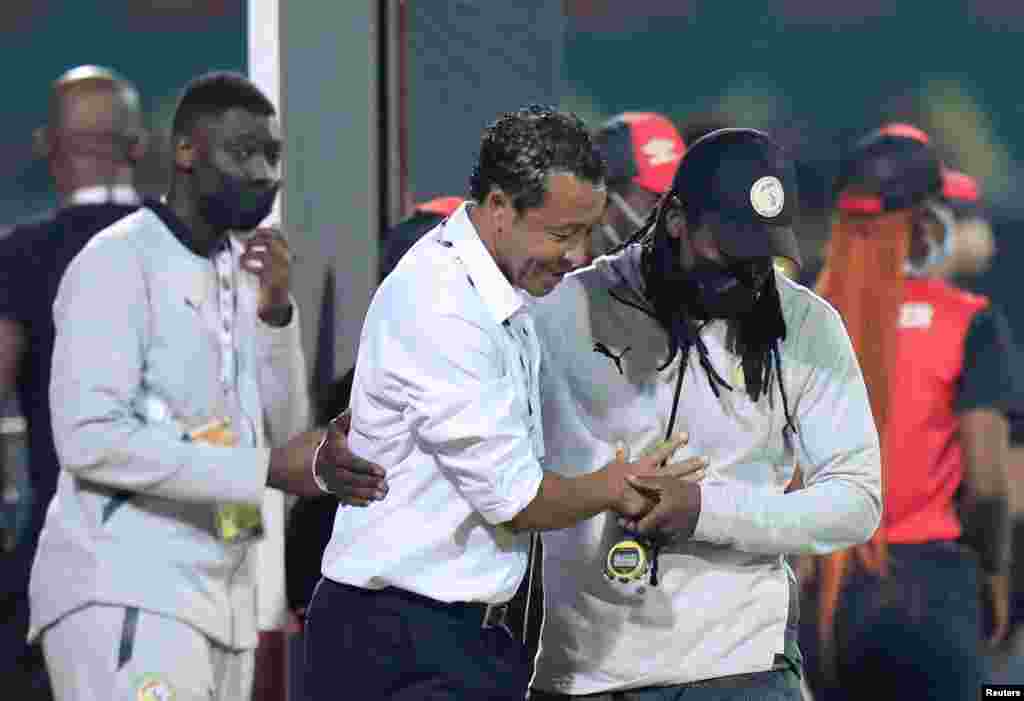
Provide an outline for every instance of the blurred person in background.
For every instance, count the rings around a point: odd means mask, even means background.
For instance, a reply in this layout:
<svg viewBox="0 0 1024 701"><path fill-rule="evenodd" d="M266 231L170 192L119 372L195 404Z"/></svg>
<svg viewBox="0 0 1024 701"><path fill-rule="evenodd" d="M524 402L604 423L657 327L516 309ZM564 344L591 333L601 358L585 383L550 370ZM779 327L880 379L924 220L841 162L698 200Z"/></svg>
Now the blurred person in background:
<svg viewBox="0 0 1024 701"><path fill-rule="evenodd" d="M991 667L986 681L998 683L1021 683L1024 679L1024 411L1017 409L1010 413L1010 430L1008 460L1009 484L1009 506L1012 525L1012 562L1010 572L1010 610L1009 615L1010 629L1005 646L993 653Z"/></svg>
<svg viewBox="0 0 1024 701"><path fill-rule="evenodd" d="M401 258L421 237L454 212L463 203L463 198L454 196L444 196L416 204L411 215L383 233L380 244L380 279L382 280L390 273Z"/></svg>
<svg viewBox="0 0 1024 701"><path fill-rule="evenodd" d="M107 68L83 64L64 73L51 85L47 123L34 133L34 150L47 160L58 199L58 209L32 222L17 226L0 243L0 400L15 395L27 422L27 443L32 505L28 529L12 553L3 554L0 583L0 674L13 698L44 698L49 695L45 667L36 647L27 647L29 573L48 505L56 489L59 467L51 426L49 387L55 334L52 310L60 279L69 263L96 233L134 211L140 202L134 187L134 172L147 147L139 97L134 85Z"/></svg>
<svg viewBox="0 0 1024 701"><path fill-rule="evenodd" d="M1019 397L1017 406L1009 415L1009 450L1007 462L1012 549L1010 576L1009 627L1005 645L991 651L991 667L986 681L1009 683L1018 683L1024 679L1024 565L1024 410L1024 397ZM953 283L968 286L990 269L997 247L984 204L980 186L976 179L964 173L946 168L943 172L942 198L954 217L956 229L948 264L941 268L941 272ZM1021 391L1022 359L1017 351L1012 364L1016 375L1016 390Z"/></svg>
<svg viewBox="0 0 1024 701"><path fill-rule="evenodd" d="M943 203L941 165L927 135L913 126L893 123L869 134L844 158L836 184L837 210L818 291L843 314L863 368L883 446L884 519L871 542L817 562L818 630L821 640L825 698L863 698L879 693L880 682L892 698L917 696L960 701L976 696L981 680L982 618L977 594L982 590L993 622L988 642L994 645L1006 635L1010 538L1007 507L1007 412L1013 405L1012 344L1006 322L986 298L955 289L940 277L956 224ZM958 518L953 495L964 484L963 518ZM957 542L960 536L974 548L973 554Z"/></svg>
<svg viewBox="0 0 1024 701"><path fill-rule="evenodd" d="M591 238L591 258L595 257L619 247L644 225L659 199L670 188L675 171L685 152L685 145L676 128L669 119L659 114L647 112L626 112L613 117L600 126L595 133L594 140L608 166L608 207L599 234Z"/></svg>
<svg viewBox="0 0 1024 701"><path fill-rule="evenodd" d="M1024 410L1023 401L1009 415L1009 449L1007 463L1009 486L1009 508L1012 527L1012 551L1010 577L1009 631L1005 645L992 652L992 667L986 681L1006 683L1018 683L1024 680L1024 573ZM942 198L953 214L956 222L956 234L948 264L942 268L942 273L955 283L971 284L973 279L989 270L996 251L996 243L984 206L980 185L972 176L949 169L944 169ZM1019 353L1014 363L1019 384L1021 367Z"/></svg>
<svg viewBox="0 0 1024 701"><path fill-rule="evenodd" d="M1008 462L1009 490L1009 507L1012 532L1012 550L1010 574L1009 629L1005 645L993 652L987 681L1005 683L1021 683L1024 679L1024 410L1019 408L1010 413L1010 425Z"/></svg>
<svg viewBox="0 0 1024 701"><path fill-rule="evenodd" d="M164 201L153 200L92 238L66 269L53 306L56 336L50 394L54 437L61 466L57 491L47 515L31 575L31 638L41 640L57 701L248 699L251 693L257 626L255 543L262 533L261 506L266 485L301 495L320 494L310 470L310 455L324 432L309 432L285 443L306 426L308 402L297 309L290 295L291 257L281 232L258 227L270 212L278 189L281 139L273 105L250 81L234 73L213 73L194 79L184 90L175 111L171 133L174 158L170 189Z"/></svg>
<svg viewBox="0 0 1024 701"><path fill-rule="evenodd" d="M962 172L944 168L942 175L942 201L953 216L955 229L949 244L948 257L937 268L936 272L954 281L967 281L985 273L990 269L996 250L996 244L992 228L985 211L980 186L976 179Z"/></svg>

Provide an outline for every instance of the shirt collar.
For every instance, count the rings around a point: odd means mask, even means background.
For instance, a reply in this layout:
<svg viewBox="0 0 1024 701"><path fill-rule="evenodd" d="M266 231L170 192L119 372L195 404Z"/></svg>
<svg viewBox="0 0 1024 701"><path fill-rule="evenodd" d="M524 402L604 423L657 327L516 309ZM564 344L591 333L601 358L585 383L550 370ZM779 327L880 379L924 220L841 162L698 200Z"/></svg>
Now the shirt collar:
<svg viewBox="0 0 1024 701"><path fill-rule="evenodd" d="M468 206L472 203L463 203L440 227L438 236L443 245L447 242L465 266L471 283L498 324L503 323L516 314L525 304L524 296L509 282L484 244L468 215Z"/></svg>
<svg viewBox="0 0 1024 701"><path fill-rule="evenodd" d="M135 205L140 204L140 198L134 187L124 184L108 186L93 186L75 189L67 199L65 206L95 205L100 204Z"/></svg>
<svg viewBox="0 0 1024 701"><path fill-rule="evenodd" d="M162 198L159 200L147 198L144 202L145 206L153 212L170 231L177 241L192 254L200 258L208 259L213 258L214 254L223 249L227 239L206 254L202 254L193 247L193 235L187 224L178 217Z"/></svg>

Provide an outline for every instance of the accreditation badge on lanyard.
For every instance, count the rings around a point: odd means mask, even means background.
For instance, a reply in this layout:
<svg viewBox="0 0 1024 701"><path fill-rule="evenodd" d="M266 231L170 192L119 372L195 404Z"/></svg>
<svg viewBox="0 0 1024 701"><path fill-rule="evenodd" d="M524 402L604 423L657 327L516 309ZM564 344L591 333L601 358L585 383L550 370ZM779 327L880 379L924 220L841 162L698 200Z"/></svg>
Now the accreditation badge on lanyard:
<svg viewBox="0 0 1024 701"><path fill-rule="evenodd" d="M216 255L214 260L217 276L219 319L217 334L220 359L219 390L222 407L226 410L231 403L232 392L236 392L237 380L237 367L235 341L236 317L236 287L234 279L234 267L230 239ZM214 526L217 537L227 543L240 543L252 541L262 537L264 532L262 515L260 507L247 504L225 503L217 506ZM230 419L224 416L188 433L190 439L230 447L238 445L239 439L238 433L232 428Z"/></svg>

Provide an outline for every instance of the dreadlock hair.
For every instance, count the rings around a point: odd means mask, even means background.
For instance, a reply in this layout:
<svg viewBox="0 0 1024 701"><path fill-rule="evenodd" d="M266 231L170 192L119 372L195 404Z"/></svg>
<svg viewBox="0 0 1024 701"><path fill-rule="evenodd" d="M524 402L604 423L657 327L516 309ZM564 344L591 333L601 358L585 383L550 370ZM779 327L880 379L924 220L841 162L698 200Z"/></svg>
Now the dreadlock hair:
<svg viewBox="0 0 1024 701"><path fill-rule="evenodd" d="M639 309L653 317L668 335L668 356L658 370L666 369L680 352L687 358L691 348L696 347L700 364L716 397L720 396L720 388L733 389L717 372L710 361L708 350L699 334L704 313L697 304L697 286L678 265L681 242L668 236L663 222L675 195L670 191L661 197L643 226L613 252L620 251L632 245L642 245L641 269L645 287L644 295L651 308L647 309L613 295L617 301ZM761 292L751 309L738 318L728 320L727 345L729 351L741 357L747 393L752 402L757 402L763 393L767 395L774 375L778 385L786 418L785 431L797 432L789 408L785 388L782 382L779 343L786 339L786 329L773 266ZM693 232L701 225L698 211L686 212Z"/></svg>

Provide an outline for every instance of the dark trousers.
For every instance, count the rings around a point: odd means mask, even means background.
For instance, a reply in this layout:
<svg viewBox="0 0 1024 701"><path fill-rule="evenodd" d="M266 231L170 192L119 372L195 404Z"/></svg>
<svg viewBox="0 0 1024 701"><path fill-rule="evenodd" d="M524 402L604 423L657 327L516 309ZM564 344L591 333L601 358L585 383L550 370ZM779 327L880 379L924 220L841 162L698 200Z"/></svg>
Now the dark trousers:
<svg viewBox="0 0 1024 701"><path fill-rule="evenodd" d="M378 701L451 701L458 700L523 701L529 682L529 660L526 650L503 626L482 628L482 607L463 604L445 604L396 589L365 590L321 579L309 608L306 624L306 650L307 690L311 701L339 701L343 699L362 699Z"/></svg>
<svg viewBox="0 0 1024 701"><path fill-rule="evenodd" d="M917 544L889 544L889 576L883 579L859 571L845 584L836 616L837 670L838 689L825 694L824 699L905 698L926 698L932 701L960 701L977 698L982 677L981 622L979 599L979 576L975 555L952 541Z"/></svg>

